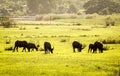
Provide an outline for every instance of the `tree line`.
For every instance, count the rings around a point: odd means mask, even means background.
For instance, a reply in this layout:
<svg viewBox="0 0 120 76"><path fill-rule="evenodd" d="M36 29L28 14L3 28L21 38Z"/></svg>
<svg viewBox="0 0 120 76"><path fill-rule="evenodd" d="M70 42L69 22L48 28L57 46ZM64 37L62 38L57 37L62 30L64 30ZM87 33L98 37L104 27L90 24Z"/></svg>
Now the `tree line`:
<svg viewBox="0 0 120 76"><path fill-rule="evenodd" d="M95 13L105 15L107 14L120 13L120 1L118 0L0 0L0 7L1 5L0 12L0 16L3 15L10 15L14 16L15 14L15 16L28 15L45 14L53 13L57 14L70 13L76 13L74 14L80 13L81 8L85 13L90 14Z"/></svg>

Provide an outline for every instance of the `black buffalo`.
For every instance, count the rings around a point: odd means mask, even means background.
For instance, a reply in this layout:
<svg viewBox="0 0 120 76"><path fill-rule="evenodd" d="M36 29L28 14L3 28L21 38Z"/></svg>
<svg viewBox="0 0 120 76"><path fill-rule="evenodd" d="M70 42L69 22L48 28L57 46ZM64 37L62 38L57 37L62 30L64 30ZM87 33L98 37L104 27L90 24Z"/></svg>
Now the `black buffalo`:
<svg viewBox="0 0 120 76"><path fill-rule="evenodd" d="M94 43L93 53L95 53L97 50L98 49L100 53L103 53L103 44L101 42L97 41Z"/></svg>
<svg viewBox="0 0 120 76"><path fill-rule="evenodd" d="M26 52L27 42L28 41L21 41L17 40L15 43L13 52L15 52L15 48L16 49L18 53L18 47L23 47L22 53L25 49Z"/></svg>
<svg viewBox="0 0 120 76"><path fill-rule="evenodd" d="M73 48L73 52L75 52L75 48L79 49L78 50L78 52L82 52L80 51L84 48L82 48L82 44L77 41L74 41L72 44Z"/></svg>
<svg viewBox="0 0 120 76"><path fill-rule="evenodd" d="M38 50L39 45L36 46L34 43L29 43L28 42L27 47L29 53L31 48L33 52L34 49L36 49L37 52Z"/></svg>
<svg viewBox="0 0 120 76"><path fill-rule="evenodd" d="M94 44L89 44L88 53L89 53L90 51L91 53L94 48Z"/></svg>
<svg viewBox="0 0 120 76"><path fill-rule="evenodd" d="M44 42L44 46L45 54L47 54L47 52L51 51L49 52L53 53L54 47L52 49L51 46L50 42Z"/></svg>

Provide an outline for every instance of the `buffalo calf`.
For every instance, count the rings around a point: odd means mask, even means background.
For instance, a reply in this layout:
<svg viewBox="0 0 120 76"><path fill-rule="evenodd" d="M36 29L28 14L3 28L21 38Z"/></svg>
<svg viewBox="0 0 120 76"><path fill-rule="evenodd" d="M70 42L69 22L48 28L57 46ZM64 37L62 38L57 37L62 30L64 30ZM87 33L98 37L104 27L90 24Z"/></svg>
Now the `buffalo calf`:
<svg viewBox="0 0 120 76"><path fill-rule="evenodd" d="M27 47L29 53L31 48L33 52L34 49L36 49L37 52L38 50L39 45L36 46L34 43L29 43L28 42Z"/></svg>
<svg viewBox="0 0 120 76"><path fill-rule="evenodd" d="M97 48L101 54L102 52L103 54L103 44L101 42L97 41L94 43L93 53L97 51Z"/></svg>
<svg viewBox="0 0 120 76"><path fill-rule="evenodd" d="M91 53L94 48L94 44L89 44L88 53L89 53L90 51Z"/></svg>

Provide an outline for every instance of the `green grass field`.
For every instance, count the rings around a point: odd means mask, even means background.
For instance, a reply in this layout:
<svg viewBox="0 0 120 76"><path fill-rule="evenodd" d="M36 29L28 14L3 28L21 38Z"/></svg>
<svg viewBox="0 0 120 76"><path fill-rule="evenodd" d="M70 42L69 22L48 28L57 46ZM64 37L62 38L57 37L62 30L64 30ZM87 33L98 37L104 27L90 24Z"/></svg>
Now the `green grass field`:
<svg viewBox="0 0 120 76"><path fill-rule="evenodd" d="M120 44L105 44L103 45L108 47L110 48L102 53L88 53L88 47L89 43L93 43L98 40L100 41L104 39L112 39L120 41L119 36L120 38L120 26L119 21L116 26L112 26L106 27L105 28L103 20L100 21L96 20L79 20L81 21L72 19L74 20L67 19L69 20L58 20L50 22L51 21L45 22L20 22L17 24L18 28L0 28L0 76L120 76ZM17 40L25 40L29 42L33 42L40 45L40 48L43 48L43 44L45 40L51 42L53 48L54 45L54 53L52 54L44 54L44 51L22 52L22 48L19 48L19 52L5 51L4 49L8 47L14 47L14 42ZM74 40L78 41L85 45L87 46L80 52L73 53L72 44ZM10 40L12 42L9 44L5 44L5 42ZM77 23L81 23L83 25L78 26Z"/></svg>

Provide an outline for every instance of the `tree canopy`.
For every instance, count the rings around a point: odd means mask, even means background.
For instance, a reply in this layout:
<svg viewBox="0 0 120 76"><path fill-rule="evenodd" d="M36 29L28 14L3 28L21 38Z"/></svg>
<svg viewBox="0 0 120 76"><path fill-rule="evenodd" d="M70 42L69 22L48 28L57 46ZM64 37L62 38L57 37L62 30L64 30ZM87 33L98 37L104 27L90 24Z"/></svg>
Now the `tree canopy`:
<svg viewBox="0 0 120 76"><path fill-rule="evenodd" d="M120 13L120 0L0 0L0 16L3 15L17 16L28 15L44 14L53 13L57 14L72 13L77 13L81 10L86 10L86 13L92 13L105 14Z"/></svg>
<svg viewBox="0 0 120 76"><path fill-rule="evenodd" d="M97 13L103 15L111 14L116 13L120 13L120 5L119 1L118 3L111 0L90 0L86 3L85 3L83 7L86 9L86 13L88 14Z"/></svg>

